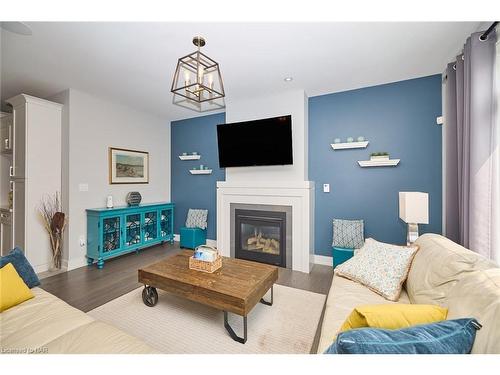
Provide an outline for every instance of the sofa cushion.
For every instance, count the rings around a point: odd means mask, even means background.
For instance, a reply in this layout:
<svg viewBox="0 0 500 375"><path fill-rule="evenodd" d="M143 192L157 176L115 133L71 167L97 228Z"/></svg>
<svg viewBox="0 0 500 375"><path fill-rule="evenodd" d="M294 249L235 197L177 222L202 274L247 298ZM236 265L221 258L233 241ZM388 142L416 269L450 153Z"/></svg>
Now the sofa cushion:
<svg viewBox="0 0 500 375"><path fill-rule="evenodd" d="M59 353L70 354L132 354L150 354L156 352L144 342L108 324L98 321L94 321L85 325L81 326L50 342L45 345L46 351L49 354Z"/></svg>
<svg viewBox="0 0 500 375"><path fill-rule="evenodd" d="M31 265L26 258L24 254L20 249L16 247L11 251L6 256L0 257L0 268L8 263L12 263L14 267L19 275L24 281L28 288L32 288L36 286L41 285L39 279Z"/></svg>
<svg viewBox="0 0 500 375"><path fill-rule="evenodd" d="M156 353L147 344L115 328L103 323L98 322L93 318L40 288L32 288L32 292L35 297L0 314L0 352L11 353L16 353L17 350L24 349L30 352L38 350L43 353Z"/></svg>
<svg viewBox="0 0 500 375"><path fill-rule="evenodd" d="M397 330L365 328L352 330L339 334L338 338L326 352L326 354L469 354L475 339L477 330L481 327L475 319L467 319L447 320L436 323L418 325Z"/></svg>
<svg viewBox="0 0 500 375"><path fill-rule="evenodd" d="M368 327L374 328L393 329L398 329L420 324L432 323L445 320L447 316L447 309L434 305L406 304L399 303L397 304L388 304L366 305L359 306L354 309L341 327L342 332L352 329Z"/></svg>
<svg viewBox="0 0 500 375"><path fill-rule="evenodd" d="M0 268L0 312L2 312L21 303L34 297L32 293L21 278L12 264L8 262L4 267Z"/></svg>
<svg viewBox="0 0 500 375"><path fill-rule="evenodd" d="M327 298L321 330L321 334L317 353L323 353L332 343L340 328L347 317L355 307L365 304L394 304L397 302L389 302L381 296L362 285L353 281L334 275L331 287ZM409 303L409 300L404 289L400 296L398 303Z"/></svg>
<svg viewBox="0 0 500 375"><path fill-rule="evenodd" d="M34 349L42 347L52 340L82 325L92 322L94 319L78 310L71 307L61 300L40 288L34 288L31 290L35 297L0 314L0 324L2 328L0 331L0 341L2 349L15 348L27 348Z"/></svg>
<svg viewBox="0 0 500 375"><path fill-rule="evenodd" d="M473 349L472 353L500 353L500 268L492 268L469 273L458 281L450 291L446 297L446 305L449 310L448 318L453 319L467 317L475 317L483 327L477 334L476 340Z"/></svg>
<svg viewBox="0 0 500 375"><path fill-rule="evenodd" d="M402 290L402 286L407 277L409 269L415 254L418 250L417 246L408 247L395 245L379 242L370 238L366 240L365 244L355 256L334 269L336 274L361 283L390 301L397 301Z"/></svg>
<svg viewBox="0 0 500 375"><path fill-rule="evenodd" d="M462 278L474 271L488 269L496 266L494 263L479 255L465 248L442 236L435 234L424 234L418 238L415 243L419 246L419 250L415 256L406 283L406 289L409 297L412 303L427 304L438 304L442 306L446 305L445 300L446 296L453 286Z"/></svg>

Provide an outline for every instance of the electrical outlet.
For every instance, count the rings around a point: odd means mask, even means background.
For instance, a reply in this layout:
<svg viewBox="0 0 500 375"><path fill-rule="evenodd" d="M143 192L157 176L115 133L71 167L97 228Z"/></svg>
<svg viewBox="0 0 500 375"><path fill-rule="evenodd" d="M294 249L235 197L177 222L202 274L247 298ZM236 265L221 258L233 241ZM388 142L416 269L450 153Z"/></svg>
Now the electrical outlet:
<svg viewBox="0 0 500 375"><path fill-rule="evenodd" d="M330 184L326 183L327 184L323 184L323 192L325 193L329 193L330 191Z"/></svg>
<svg viewBox="0 0 500 375"><path fill-rule="evenodd" d="M87 183L81 183L77 186L79 187L79 191L82 192L87 192L89 189L89 187Z"/></svg>
<svg viewBox="0 0 500 375"><path fill-rule="evenodd" d="M80 235L79 242L80 247L85 247L86 243L85 237L82 235L81 237Z"/></svg>

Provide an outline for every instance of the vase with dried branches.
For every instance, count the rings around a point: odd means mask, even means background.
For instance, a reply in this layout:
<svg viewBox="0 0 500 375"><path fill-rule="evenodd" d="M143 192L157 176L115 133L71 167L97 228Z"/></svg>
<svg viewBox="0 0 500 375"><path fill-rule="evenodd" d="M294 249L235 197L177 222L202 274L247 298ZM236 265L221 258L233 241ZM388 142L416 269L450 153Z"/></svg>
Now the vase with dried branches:
<svg viewBox="0 0 500 375"><path fill-rule="evenodd" d="M63 236L66 225L66 220L64 212L63 214L59 193L58 191L53 195L48 195L42 198L39 210L41 216L46 230L49 235L50 244L52 253L52 258L53 268L60 270L62 261Z"/></svg>

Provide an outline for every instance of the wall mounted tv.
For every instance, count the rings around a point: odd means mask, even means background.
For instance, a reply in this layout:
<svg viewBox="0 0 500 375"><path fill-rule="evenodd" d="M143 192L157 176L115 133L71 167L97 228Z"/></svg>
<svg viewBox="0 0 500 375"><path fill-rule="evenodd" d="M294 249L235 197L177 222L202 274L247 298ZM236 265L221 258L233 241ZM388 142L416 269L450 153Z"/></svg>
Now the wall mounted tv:
<svg viewBox="0 0 500 375"><path fill-rule="evenodd" d="M219 164L221 168L230 167L255 166L284 165L293 164L292 145L292 138L291 115L277 117L251 121L217 125L218 150L219 156Z"/></svg>

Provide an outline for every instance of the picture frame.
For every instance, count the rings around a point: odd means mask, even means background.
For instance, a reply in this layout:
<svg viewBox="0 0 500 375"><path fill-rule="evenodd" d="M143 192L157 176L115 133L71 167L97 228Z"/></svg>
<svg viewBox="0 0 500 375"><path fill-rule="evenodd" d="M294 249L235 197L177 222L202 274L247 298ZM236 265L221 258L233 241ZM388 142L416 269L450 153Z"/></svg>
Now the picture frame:
<svg viewBox="0 0 500 375"><path fill-rule="evenodd" d="M109 184L149 184L149 152L120 148L110 147L109 150Z"/></svg>

